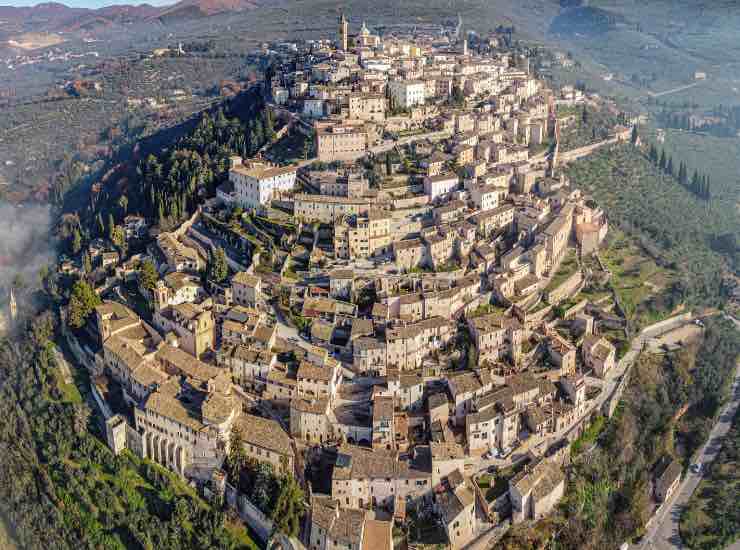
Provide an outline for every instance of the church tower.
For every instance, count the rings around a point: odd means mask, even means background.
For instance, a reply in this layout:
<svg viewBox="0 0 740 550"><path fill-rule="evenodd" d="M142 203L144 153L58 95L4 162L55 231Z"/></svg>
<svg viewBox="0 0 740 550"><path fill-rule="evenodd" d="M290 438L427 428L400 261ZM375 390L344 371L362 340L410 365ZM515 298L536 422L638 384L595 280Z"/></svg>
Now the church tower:
<svg viewBox="0 0 740 550"><path fill-rule="evenodd" d="M342 13L339 20L339 45L342 51L347 51L348 47L348 38L349 40L348 31L348 21L344 15L344 13Z"/></svg>

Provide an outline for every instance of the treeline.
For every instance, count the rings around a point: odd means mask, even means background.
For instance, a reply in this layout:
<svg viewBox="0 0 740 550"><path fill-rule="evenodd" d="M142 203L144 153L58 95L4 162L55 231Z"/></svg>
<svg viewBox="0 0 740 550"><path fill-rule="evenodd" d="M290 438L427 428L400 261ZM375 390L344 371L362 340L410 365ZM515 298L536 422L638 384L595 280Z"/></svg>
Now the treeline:
<svg viewBox="0 0 740 550"><path fill-rule="evenodd" d="M740 106L726 106L721 104L713 108L696 113L695 111L681 109L677 110L664 108L657 114L657 121L662 127L692 131L699 130L720 137L736 137L740 131Z"/></svg>
<svg viewBox="0 0 740 550"><path fill-rule="evenodd" d="M705 480L697 488L682 512L680 527L681 540L692 550L703 550L709 548L725 548L740 539L740 506L737 501L740 488L740 411L736 411L730 430L725 437L720 452L708 468L709 472L704 474Z"/></svg>
<svg viewBox="0 0 740 550"><path fill-rule="evenodd" d="M153 220L165 229L177 225L192 215L200 202L215 195L216 188L228 177L229 157L236 154L245 157L251 157L275 136L275 123L270 110L263 109L246 125L236 118L227 118L222 109L213 117L205 112L194 131L174 145L172 149L158 156L150 155L140 164L138 170L140 193L134 201L141 204L140 213Z"/></svg>
<svg viewBox="0 0 740 550"><path fill-rule="evenodd" d="M139 161L134 160L142 146L135 147L131 159L114 168L105 182L94 186L89 195L87 208L80 215L83 240L99 237L108 238L111 218L114 226L120 225L125 214L140 214L166 231L191 216L201 202L214 196L216 188L228 179L229 157L233 155L251 157L274 138L276 123L271 112L265 106L261 95L255 90L250 90L231 102L227 102L214 111L202 113L194 127L168 147L153 150ZM124 196L125 208L121 203Z"/></svg>
<svg viewBox="0 0 740 550"><path fill-rule="evenodd" d="M658 265L674 270L675 276L661 294L661 300L668 304L684 304L719 307L725 303L727 291L722 278L724 263L714 244L718 237L734 231L735 222L722 205L716 205L710 213L702 201L679 185L666 185L665 177L640 150L628 144L620 144L600 150L588 157L570 165L566 171L573 185L592 195L595 201L604 208L612 224L620 228L637 241ZM733 251L722 255L733 263L736 259Z"/></svg>
<svg viewBox="0 0 740 550"><path fill-rule="evenodd" d="M648 154L649 160L665 175L669 177L674 178L682 185L698 197L706 201L711 200L712 195L711 190L710 177L706 174L701 174L695 169L691 178L689 178L687 166L685 162L680 160L676 169L671 155L666 155L665 149L661 149L660 155L654 144L651 144Z"/></svg>
<svg viewBox="0 0 740 550"><path fill-rule="evenodd" d="M50 312L35 317L23 338L0 342L0 452L0 513L9 520L20 547L28 550L135 549L165 548L169 549L246 548L226 526L224 513L216 506L210 506L169 472L147 461L141 461L128 452L116 457L93 433L101 434L100 425L84 401L73 391L62 391L62 377L51 347L58 321Z"/></svg>
<svg viewBox="0 0 740 550"><path fill-rule="evenodd" d="M230 452L224 465L230 484L244 494L264 514L274 522L276 530L293 537L297 537L300 530L300 521L304 513L304 494L286 463L282 464L279 472L275 472L270 464L257 461L246 456L244 438L239 427L234 427L230 437Z"/></svg>

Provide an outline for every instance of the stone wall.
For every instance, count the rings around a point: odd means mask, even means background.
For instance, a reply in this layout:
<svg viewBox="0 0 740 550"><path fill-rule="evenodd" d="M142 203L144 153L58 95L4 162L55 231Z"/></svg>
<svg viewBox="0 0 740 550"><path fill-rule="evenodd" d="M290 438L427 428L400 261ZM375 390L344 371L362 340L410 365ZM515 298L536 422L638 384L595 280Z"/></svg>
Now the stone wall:
<svg viewBox="0 0 740 550"><path fill-rule="evenodd" d="M237 511L242 519L252 530L262 542L266 544L269 540L273 531L273 522L268 518L253 504L249 500L244 494L239 493L237 489L227 482L224 495L227 505Z"/></svg>
<svg viewBox="0 0 740 550"><path fill-rule="evenodd" d="M583 277L580 269L555 288L547 292L545 297L550 304L556 304L575 292L583 281Z"/></svg>

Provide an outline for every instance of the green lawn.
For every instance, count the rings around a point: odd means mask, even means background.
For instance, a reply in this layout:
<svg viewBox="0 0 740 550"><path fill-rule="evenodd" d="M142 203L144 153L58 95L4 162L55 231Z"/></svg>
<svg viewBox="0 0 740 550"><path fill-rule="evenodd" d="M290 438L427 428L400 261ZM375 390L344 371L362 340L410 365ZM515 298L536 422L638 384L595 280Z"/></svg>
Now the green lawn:
<svg viewBox="0 0 740 550"><path fill-rule="evenodd" d="M506 311L506 308L492 304L482 304L474 310L466 315L467 319L471 319L494 313L501 315Z"/></svg>
<svg viewBox="0 0 740 550"><path fill-rule="evenodd" d="M612 229L608 247L600 253L600 257L612 275L610 283L617 294L628 318L633 318L637 312L639 306L647 301L669 285L672 280L673 275L670 270L660 267L639 248L635 245L633 240L617 229ZM654 308L644 308L641 314L646 322L655 322L666 316L667 311L660 312Z"/></svg>

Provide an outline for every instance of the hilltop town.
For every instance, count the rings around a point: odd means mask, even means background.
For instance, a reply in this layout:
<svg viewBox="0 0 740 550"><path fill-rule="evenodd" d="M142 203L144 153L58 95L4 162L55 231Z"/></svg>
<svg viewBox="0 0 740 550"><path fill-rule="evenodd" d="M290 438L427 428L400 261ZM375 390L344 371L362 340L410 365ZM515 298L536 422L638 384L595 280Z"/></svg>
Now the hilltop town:
<svg viewBox="0 0 740 550"><path fill-rule="evenodd" d="M158 227L156 220L128 211L107 233L59 262L59 272L92 281L76 288L64 321L65 341L92 378L93 395L106 421L106 441L116 454L125 449L168 468L209 495L221 495L265 540L274 534L268 512L244 494L238 460L277 475L293 476L305 494L305 519L281 543L297 548L391 548L400 535L413 544L429 537L456 550L501 533L512 524L546 516L564 494L569 448L599 416L612 416L623 386L625 342L611 337L626 324L616 299L603 287L610 274L598 256L610 225L599 204L570 185L561 165L608 143L638 140L628 121L614 126L602 141L561 154L560 131L574 116L559 117L558 108L595 100L572 88L554 90L533 75L528 58L511 50L503 36L469 36L457 27L417 26L378 35L364 24L353 34L342 15L335 35L324 40L265 44L261 53L273 63L261 90L278 139L288 136L301 143L300 160L287 165L271 147L250 158L231 156L227 178L211 197L202 197L192 217L175 227Z"/></svg>

